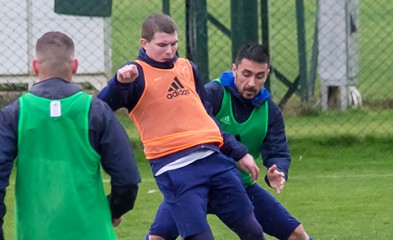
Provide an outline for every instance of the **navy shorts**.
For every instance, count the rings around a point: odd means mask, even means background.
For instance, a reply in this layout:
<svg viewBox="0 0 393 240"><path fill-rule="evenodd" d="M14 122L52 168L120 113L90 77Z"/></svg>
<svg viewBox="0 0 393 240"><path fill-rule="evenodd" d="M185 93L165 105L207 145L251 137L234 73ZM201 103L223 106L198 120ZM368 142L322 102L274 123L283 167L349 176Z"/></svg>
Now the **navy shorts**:
<svg viewBox="0 0 393 240"><path fill-rule="evenodd" d="M246 189L247 194L254 207L254 213L264 232L279 239L288 239L292 233L301 223L291 216L289 212L267 191L258 185L254 184ZM174 240L179 236L179 232L172 216L169 211L169 206L164 202L162 202L156 214L156 216L150 230L150 235L157 235L169 240ZM208 213L212 213L219 212L221 206L211 204L209 200ZM231 208L223 208L227 210Z"/></svg>
<svg viewBox="0 0 393 240"><path fill-rule="evenodd" d="M213 213L217 215L226 225L230 224L250 214L254 210L246 193L236 168L236 162L221 154L215 153L205 158L198 160L182 168L168 171L160 175L155 177L158 186L164 197L165 206L161 205L157 213L156 218L151 228L150 235L164 235L159 229L164 229L169 235L168 226L159 226L168 224L168 214L170 215L180 233L183 238L189 236L208 231L210 231L206 216L211 203L214 208ZM167 236L166 239L171 239L171 236Z"/></svg>
<svg viewBox="0 0 393 240"><path fill-rule="evenodd" d="M290 213L267 191L258 185L254 184L246 189L247 194L252 203L254 207L254 213L258 221L263 228L264 232L279 239L288 239L292 233L300 224L300 222L290 215Z"/></svg>

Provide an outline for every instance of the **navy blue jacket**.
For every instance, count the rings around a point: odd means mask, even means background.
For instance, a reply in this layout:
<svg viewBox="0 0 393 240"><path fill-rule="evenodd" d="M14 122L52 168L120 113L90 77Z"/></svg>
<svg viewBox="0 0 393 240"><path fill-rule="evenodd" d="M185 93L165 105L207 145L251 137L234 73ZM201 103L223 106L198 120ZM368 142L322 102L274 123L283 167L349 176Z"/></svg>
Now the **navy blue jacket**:
<svg viewBox="0 0 393 240"><path fill-rule="evenodd" d="M232 95L232 103L234 115L236 120L241 123L247 120L254 109L262 106L268 100L268 130L266 135L260 148L264 166L268 168L275 164L277 165L278 169L284 173L287 179L291 158L285 132L285 127L283 117L280 108L271 100L270 95L267 89L263 88L257 96L251 100L244 99L238 91L234 83L234 77L232 71L221 73L220 79L223 85ZM205 85L206 91L206 100L209 106L208 111L215 116L221 108L224 91L221 84L217 82L210 82Z"/></svg>
<svg viewBox="0 0 393 240"><path fill-rule="evenodd" d="M112 217L117 218L133 208L137 193L140 180L140 176L128 137L124 129L108 106L101 100L93 98L89 114L89 139L92 146L100 155L102 167L111 178L111 194L108 196ZM3 222L3 218L6 212L6 207L4 203L5 190L9 183L9 179L16 156L17 158L19 107L19 101L17 100L0 111L0 213L1 225ZM60 99L68 97L82 90L80 86L75 84L70 83L58 78L53 78L34 84L29 91L33 94L37 96L49 99ZM0 240L3 234L1 227L1 231Z"/></svg>
<svg viewBox="0 0 393 240"><path fill-rule="evenodd" d="M140 65L134 62L130 62L126 64L136 64L139 74L134 82L127 84L120 83L117 79L116 75L109 81L108 85L99 93L98 97L107 103L114 111L120 108L127 108L129 112L133 109L144 91L145 83L143 70ZM149 161L152 167L153 173L167 164L196 150L201 148L205 148L217 151L220 150L221 152L237 161L247 154L248 150L244 145L237 142L233 136L222 132L222 135L224 139L224 146L219 149L214 145L199 145L158 159L154 159L154 161ZM173 68L173 64L177 59L176 55L172 60L163 63L155 61L147 56L144 49L140 49L138 59L147 63L154 67L164 69L169 69ZM206 104L205 100L206 94L203 83L198 76L195 64L191 62L193 69L196 90L206 108ZM219 126L217 121L213 118Z"/></svg>

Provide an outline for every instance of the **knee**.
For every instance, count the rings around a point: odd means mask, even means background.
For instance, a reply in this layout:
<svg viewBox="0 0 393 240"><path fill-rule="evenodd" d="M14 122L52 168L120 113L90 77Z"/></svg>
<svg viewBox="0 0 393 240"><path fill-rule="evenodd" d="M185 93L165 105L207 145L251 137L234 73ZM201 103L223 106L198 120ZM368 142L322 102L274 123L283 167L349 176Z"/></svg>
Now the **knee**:
<svg viewBox="0 0 393 240"><path fill-rule="evenodd" d="M227 226L237 234L240 239L245 240L265 239L263 235L263 231L261 226L257 221L254 216L254 214L250 214L250 215L231 224Z"/></svg>

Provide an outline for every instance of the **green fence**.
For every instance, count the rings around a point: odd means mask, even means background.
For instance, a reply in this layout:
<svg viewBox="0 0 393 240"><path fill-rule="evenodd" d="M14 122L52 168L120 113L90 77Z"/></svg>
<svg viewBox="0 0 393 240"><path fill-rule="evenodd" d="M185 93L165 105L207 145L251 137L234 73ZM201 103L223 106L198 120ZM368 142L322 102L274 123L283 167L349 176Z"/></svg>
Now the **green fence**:
<svg viewBox="0 0 393 240"><path fill-rule="evenodd" d="M141 23L148 14L162 11L171 15L179 27L179 55L190 58L198 64L200 73L204 81L218 77L221 72L230 69L234 52L243 42L254 41L268 45L272 58L272 70L267 86L273 98L282 108L287 126L287 132L290 137L315 135L320 136L348 135L361 136L393 136L393 94L392 68L393 62L393 14L393 4L388 0L377 1L367 0L295 0L291 1L277 0L138 0L88 1L81 7L73 9L66 5L76 1L58 0L54 1L40 0L7 1L0 11L3 17L0 21L2 47L0 74L0 90L20 89L21 85L30 84L37 80L31 75L30 62L33 55L32 51L36 38L46 31L55 30L64 31L74 38L81 67L76 82L88 82L99 91L119 67L137 56L139 45ZM66 15L67 11L83 13L90 2L95 6L88 16ZM112 9L107 8L108 4L112 4ZM102 11L96 8L102 5Z"/></svg>

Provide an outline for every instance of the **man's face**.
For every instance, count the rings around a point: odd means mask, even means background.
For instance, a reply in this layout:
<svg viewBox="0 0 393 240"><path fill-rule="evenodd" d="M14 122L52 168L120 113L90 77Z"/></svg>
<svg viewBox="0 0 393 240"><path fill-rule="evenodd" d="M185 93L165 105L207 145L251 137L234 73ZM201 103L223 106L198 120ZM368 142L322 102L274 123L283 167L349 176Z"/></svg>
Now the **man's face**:
<svg viewBox="0 0 393 240"><path fill-rule="evenodd" d="M153 37L153 39L149 42L145 39L141 38L141 46L146 50L146 54L152 59L158 62L165 62L170 60L174 57L177 50L178 44L178 37L177 32L173 33L174 34L169 34L161 32L156 32Z"/></svg>
<svg viewBox="0 0 393 240"><path fill-rule="evenodd" d="M267 63L257 63L252 61L248 59L244 59L236 66L234 63L232 66L233 75L235 76L235 84L239 92L243 98L247 99L251 99L255 98L262 88L267 78L269 71L269 67Z"/></svg>

